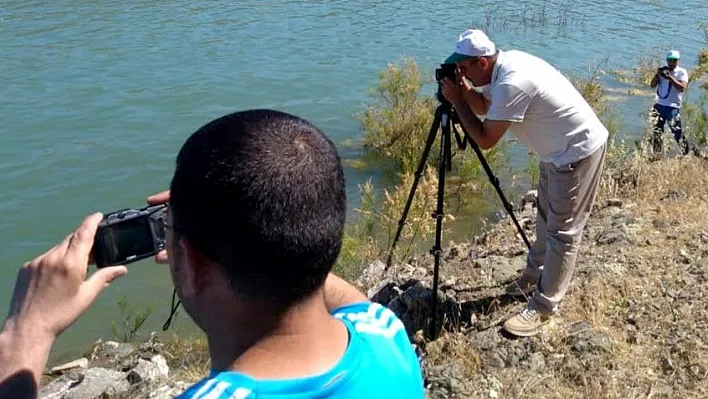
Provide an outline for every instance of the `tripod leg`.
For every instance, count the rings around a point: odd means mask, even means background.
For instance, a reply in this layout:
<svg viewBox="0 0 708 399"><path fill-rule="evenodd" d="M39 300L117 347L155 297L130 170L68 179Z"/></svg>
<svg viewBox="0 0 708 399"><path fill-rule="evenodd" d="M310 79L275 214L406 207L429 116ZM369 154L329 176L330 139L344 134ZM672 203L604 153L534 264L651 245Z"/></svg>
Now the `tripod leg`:
<svg viewBox="0 0 708 399"><path fill-rule="evenodd" d="M403 211L402 216L398 223L398 227L386 262L385 271L387 271L391 264L394 250L399 239L414 197L418 185L426 164L428 156L436 137L437 132L440 126L442 111L442 106L439 106L436 110L434 119L431 126L424 150L417 169L414 176L413 184Z"/></svg>
<svg viewBox="0 0 708 399"><path fill-rule="evenodd" d="M465 135L468 139L467 142L471 145L482 165L503 204L505 209L511 217L526 246L530 249L531 245L523 230L513 212L511 205L507 200L500 187L499 180L493 173L486 160L483 154L475 142L471 138L462 125L461 127ZM458 132L455 130L456 137ZM453 129L456 129L454 125Z"/></svg>
<svg viewBox="0 0 708 399"><path fill-rule="evenodd" d="M444 114L442 118L442 130L440 150L440 164L438 170L438 182L437 203L436 212L432 215L436 220L435 241L431 253L434 257L434 265L432 295L431 301L432 317L429 334L431 339L436 339L439 333L437 323L439 270L441 250L441 245L442 225L444 217L444 190L446 170L447 163L450 159L451 154L448 152L451 150L450 141L451 137L450 132L450 127L451 123L448 114Z"/></svg>

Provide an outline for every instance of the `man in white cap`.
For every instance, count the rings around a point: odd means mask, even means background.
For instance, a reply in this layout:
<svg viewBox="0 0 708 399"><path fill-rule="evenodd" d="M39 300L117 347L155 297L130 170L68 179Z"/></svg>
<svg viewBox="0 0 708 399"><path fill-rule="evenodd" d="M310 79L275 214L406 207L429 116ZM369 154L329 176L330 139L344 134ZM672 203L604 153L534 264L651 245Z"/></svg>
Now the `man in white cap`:
<svg viewBox="0 0 708 399"><path fill-rule="evenodd" d="M520 296L533 295L525 309L505 322L504 329L517 336L529 336L538 333L555 313L570 284L584 228L589 218L602 172L608 134L607 130L582 96L560 72L543 60L530 54L518 50L502 51L480 30L467 30L460 35L455 52L444 62L457 64L457 82L445 78L441 83L443 95L453 106L467 134L484 150L496 144L508 129L538 154L540 158L536 232L537 236L527 258L527 266L519 278L506 288L508 294ZM475 86L482 88L481 93L473 89L465 77ZM486 116L483 122L477 115Z"/></svg>
<svg viewBox="0 0 708 399"><path fill-rule="evenodd" d="M683 94L687 87L689 78L688 73L685 69L679 66L680 53L676 50L670 50L666 56L667 65L658 69L652 79L650 84L652 88L656 88L657 99L652 111L652 116L654 120L654 128L652 140L652 148L655 154L661 153L663 148L662 137L666 123L667 122L675 140L685 155L690 152L689 144L684 136L680 116L680 108L682 104Z"/></svg>

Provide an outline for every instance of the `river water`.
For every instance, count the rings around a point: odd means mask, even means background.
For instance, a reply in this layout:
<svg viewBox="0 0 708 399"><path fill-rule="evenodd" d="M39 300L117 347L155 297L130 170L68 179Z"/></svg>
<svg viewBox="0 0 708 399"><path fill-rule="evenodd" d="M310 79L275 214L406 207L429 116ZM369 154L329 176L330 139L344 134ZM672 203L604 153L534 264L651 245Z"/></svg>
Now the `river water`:
<svg viewBox="0 0 708 399"><path fill-rule="evenodd" d="M655 47L681 49L685 65L692 65L703 42L698 26L701 20L708 20L708 7L704 0L687 0L677 6L658 1L608 0L565 2L531 0L521 9L516 1L464 2L341 0L182 1L128 1L98 2L82 0L18 1L1 0L0 5L0 211L0 307L7 308L18 266L57 242L88 213L142 205L145 196L168 186L176 151L189 134L209 120L235 110L259 107L277 108L308 118L326 131L340 146L343 158L356 159L362 155L359 145L340 145L360 138L361 130L355 115L369 99L367 91L387 64L412 55L424 69L431 70L453 50L458 33L471 26L484 27L501 48L520 48L544 57L566 72L577 72L608 57L612 67L629 67ZM132 305L156 306L144 329L158 330L167 314L171 290L167 269L147 261L131 266L129 276L117 281L58 341L51 356L56 360L80 353L93 338L111 336L110 321L119 319L116 301L120 292L128 296ZM357 184L371 177L379 184L386 179L377 167L346 169L351 209L356 202ZM640 123L640 113L650 97L619 98L629 132ZM511 155L513 163L525 163L525 149L515 148ZM626 89L616 85L619 94Z"/></svg>

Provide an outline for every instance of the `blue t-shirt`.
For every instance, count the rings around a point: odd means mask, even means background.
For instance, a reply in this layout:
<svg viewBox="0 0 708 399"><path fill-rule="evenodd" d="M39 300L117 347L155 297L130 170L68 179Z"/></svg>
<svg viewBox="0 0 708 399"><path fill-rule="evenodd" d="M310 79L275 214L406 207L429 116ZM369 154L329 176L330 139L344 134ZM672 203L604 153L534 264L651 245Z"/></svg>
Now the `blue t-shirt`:
<svg viewBox="0 0 708 399"><path fill-rule="evenodd" d="M421 371L416 354L412 347L403 324L391 310L377 303L362 302L345 306L333 311L332 315L344 322L349 332L349 344L342 358L332 369L321 375L299 379L271 380L256 380L242 373L227 371L212 371L209 376L189 388L178 399L272 399L339 398L346 399L372 398L392 398L421 399L425 397Z"/></svg>

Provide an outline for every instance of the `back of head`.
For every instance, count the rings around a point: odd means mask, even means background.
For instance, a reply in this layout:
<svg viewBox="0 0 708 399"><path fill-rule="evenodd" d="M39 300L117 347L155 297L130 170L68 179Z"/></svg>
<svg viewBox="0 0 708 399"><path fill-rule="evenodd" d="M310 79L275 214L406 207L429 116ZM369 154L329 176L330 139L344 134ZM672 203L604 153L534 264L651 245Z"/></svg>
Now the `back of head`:
<svg viewBox="0 0 708 399"><path fill-rule="evenodd" d="M346 212L346 198L343 172L336 149L330 140L314 126L302 119L285 113L269 110L249 110L224 116L203 126L186 141L178 155L176 169L171 185L170 205L175 229L210 260L222 266L237 294L249 299L272 301L287 306L308 297L321 287L340 251Z"/></svg>

